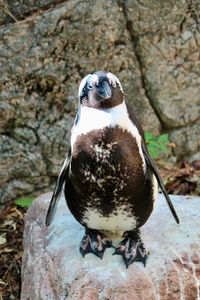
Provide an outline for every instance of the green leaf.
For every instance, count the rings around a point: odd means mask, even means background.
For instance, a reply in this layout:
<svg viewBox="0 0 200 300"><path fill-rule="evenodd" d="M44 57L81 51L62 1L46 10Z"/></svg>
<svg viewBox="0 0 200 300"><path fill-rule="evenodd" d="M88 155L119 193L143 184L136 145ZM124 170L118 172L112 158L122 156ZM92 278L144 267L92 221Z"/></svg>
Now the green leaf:
<svg viewBox="0 0 200 300"><path fill-rule="evenodd" d="M15 204L21 207L25 207L26 208L30 207L34 199L33 197L25 197L23 198L17 198L19 199L15 200Z"/></svg>
<svg viewBox="0 0 200 300"><path fill-rule="evenodd" d="M150 154L154 160L155 159L158 158L160 155L160 153L158 149L152 147L152 148L149 149Z"/></svg>
<svg viewBox="0 0 200 300"><path fill-rule="evenodd" d="M168 148L168 144L159 144L159 147L160 151L166 153L169 149Z"/></svg>
<svg viewBox="0 0 200 300"><path fill-rule="evenodd" d="M153 139L154 138L151 132L144 132L145 138L145 139L147 142Z"/></svg>
<svg viewBox="0 0 200 300"><path fill-rule="evenodd" d="M168 152L169 148L168 146L169 142L168 134L162 134L157 136L153 136L152 133L148 132L145 132L145 139L147 143L148 150L153 159L160 158L161 154L166 153Z"/></svg>
<svg viewBox="0 0 200 300"><path fill-rule="evenodd" d="M158 142L161 143L169 143L169 135L167 134L161 134L161 135L157 137Z"/></svg>

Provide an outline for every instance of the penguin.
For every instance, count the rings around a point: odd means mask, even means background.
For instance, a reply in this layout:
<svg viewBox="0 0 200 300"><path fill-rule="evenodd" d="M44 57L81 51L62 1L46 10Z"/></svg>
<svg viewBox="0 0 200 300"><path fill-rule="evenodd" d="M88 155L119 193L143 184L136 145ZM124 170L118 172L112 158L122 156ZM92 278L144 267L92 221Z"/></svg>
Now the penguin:
<svg viewBox="0 0 200 300"><path fill-rule="evenodd" d="M80 252L84 258L87 253L92 253L102 259L105 249L112 247L116 248L113 254L121 255L126 267L136 261L142 262L145 266L148 254L140 235L140 228L145 224L152 213L158 192L158 184L164 195L177 224L180 221L165 188L154 161L149 155L145 141L143 131L133 109L126 104L121 83L117 77L110 72L98 71L85 76L80 83L78 97L79 101L77 114L71 132L70 150L58 177L46 217L46 226L49 226L52 222L63 186L65 198L69 209L74 217L86 230L80 245ZM107 232L119 233L122 240L114 247L113 242L108 236Z"/></svg>

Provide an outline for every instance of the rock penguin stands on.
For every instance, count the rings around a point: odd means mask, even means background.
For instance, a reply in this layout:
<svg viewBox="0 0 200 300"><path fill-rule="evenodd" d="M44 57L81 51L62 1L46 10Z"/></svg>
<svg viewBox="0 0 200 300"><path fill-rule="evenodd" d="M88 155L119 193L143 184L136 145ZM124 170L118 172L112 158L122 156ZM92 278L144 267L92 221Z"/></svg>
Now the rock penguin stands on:
<svg viewBox="0 0 200 300"><path fill-rule="evenodd" d="M140 236L139 228L145 224L152 212L157 195L157 183L158 183L177 222L179 221L173 206L167 194L154 162L149 155L145 142L143 131L132 109L127 106L124 100L123 90L118 78L110 72L98 71L88 75L81 81L79 89L79 103L78 110L71 133L71 146L67 157L63 165L56 184L47 214L46 221L47 227L51 224L63 186L68 207L77 221L85 227L85 234L80 245L80 251L83 257L88 253L92 253L101 258L106 248L113 247L111 239L107 237L106 232L122 233L122 240L115 248L114 254L122 255L126 268L135 261L141 261L145 265L147 257L147 253Z"/></svg>

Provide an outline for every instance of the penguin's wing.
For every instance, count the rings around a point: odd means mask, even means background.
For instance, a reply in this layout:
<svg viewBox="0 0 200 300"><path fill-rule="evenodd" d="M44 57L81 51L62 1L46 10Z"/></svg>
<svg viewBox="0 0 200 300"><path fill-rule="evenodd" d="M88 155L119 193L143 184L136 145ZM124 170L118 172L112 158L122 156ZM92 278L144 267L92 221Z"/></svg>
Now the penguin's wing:
<svg viewBox="0 0 200 300"><path fill-rule="evenodd" d="M168 205L177 223L179 224L179 219L177 215L173 205L166 190L162 180L159 174L158 170L154 161L150 156L147 149L145 141L144 133L142 128L138 120L137 120L135 112L131 106L127 105L127 109L129 116L130 119L137 128L142 139L142 149L145 160L147 164L155 176L160 187L164 195Z"/></svg>
<svg viewBox="0 0 200 300"><path fill-rule="evenodd" d="M179 219L177 215L173 205L166 190L163 182L159 174L158 170L154 161L150 156L148 152L145 144L143 140L142 142L142 148L145 160L147 164L155 176L157 180L158 184L160 187L164 195L168 205L171 211L171 212L175 219L178 225L180 223Z"/></svg>
<svg viewBox="0 0 200 300"><path fill-rule="evenodd" d="M47 213L45 222L46 226L52 225L51 224L52 222L55 214L58 202L60 198L61 193L64 182L65 182L68 175L69 168L71 160L71 151L69 151L68 156L64 162L57 180L53 193L49 206Z"/></svg>

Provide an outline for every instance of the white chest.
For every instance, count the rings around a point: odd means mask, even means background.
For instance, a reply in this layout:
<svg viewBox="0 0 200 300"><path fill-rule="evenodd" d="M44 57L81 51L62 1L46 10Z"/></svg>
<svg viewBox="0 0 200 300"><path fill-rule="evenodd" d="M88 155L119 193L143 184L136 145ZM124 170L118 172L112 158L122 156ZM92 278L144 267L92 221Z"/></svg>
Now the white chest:
<svg viewBox="0 0 200 300"><path fill-rule="evenodd" d="M123 206L121 206L108 217L105 217L101 215L98 211L94 209L87 209L84 215L83 220L87 225L88 229L89 228L100 230L105 230L113 232L123 232L132 230L136 228L137 221L135 217L127 212L127 207Z"/></svg>
<svg viewBox="0 0 200 300"><path fill-rule="evenodd" d="M143 167L144 173L146 170L146 165L141 145L141 137L136 126L132 122L129 117L126 105L124 101L123 103L117 106L110 109L106 109L102 110L86 107L80 107L78 123L73 126L71 134L71 148L73 154L73 147L76 140L78 136L89 133L91 131L101 129L108 127L113 128L117 126L123 130L128 132L135 138L138 148L141 157L143 162Z"/></svg>

